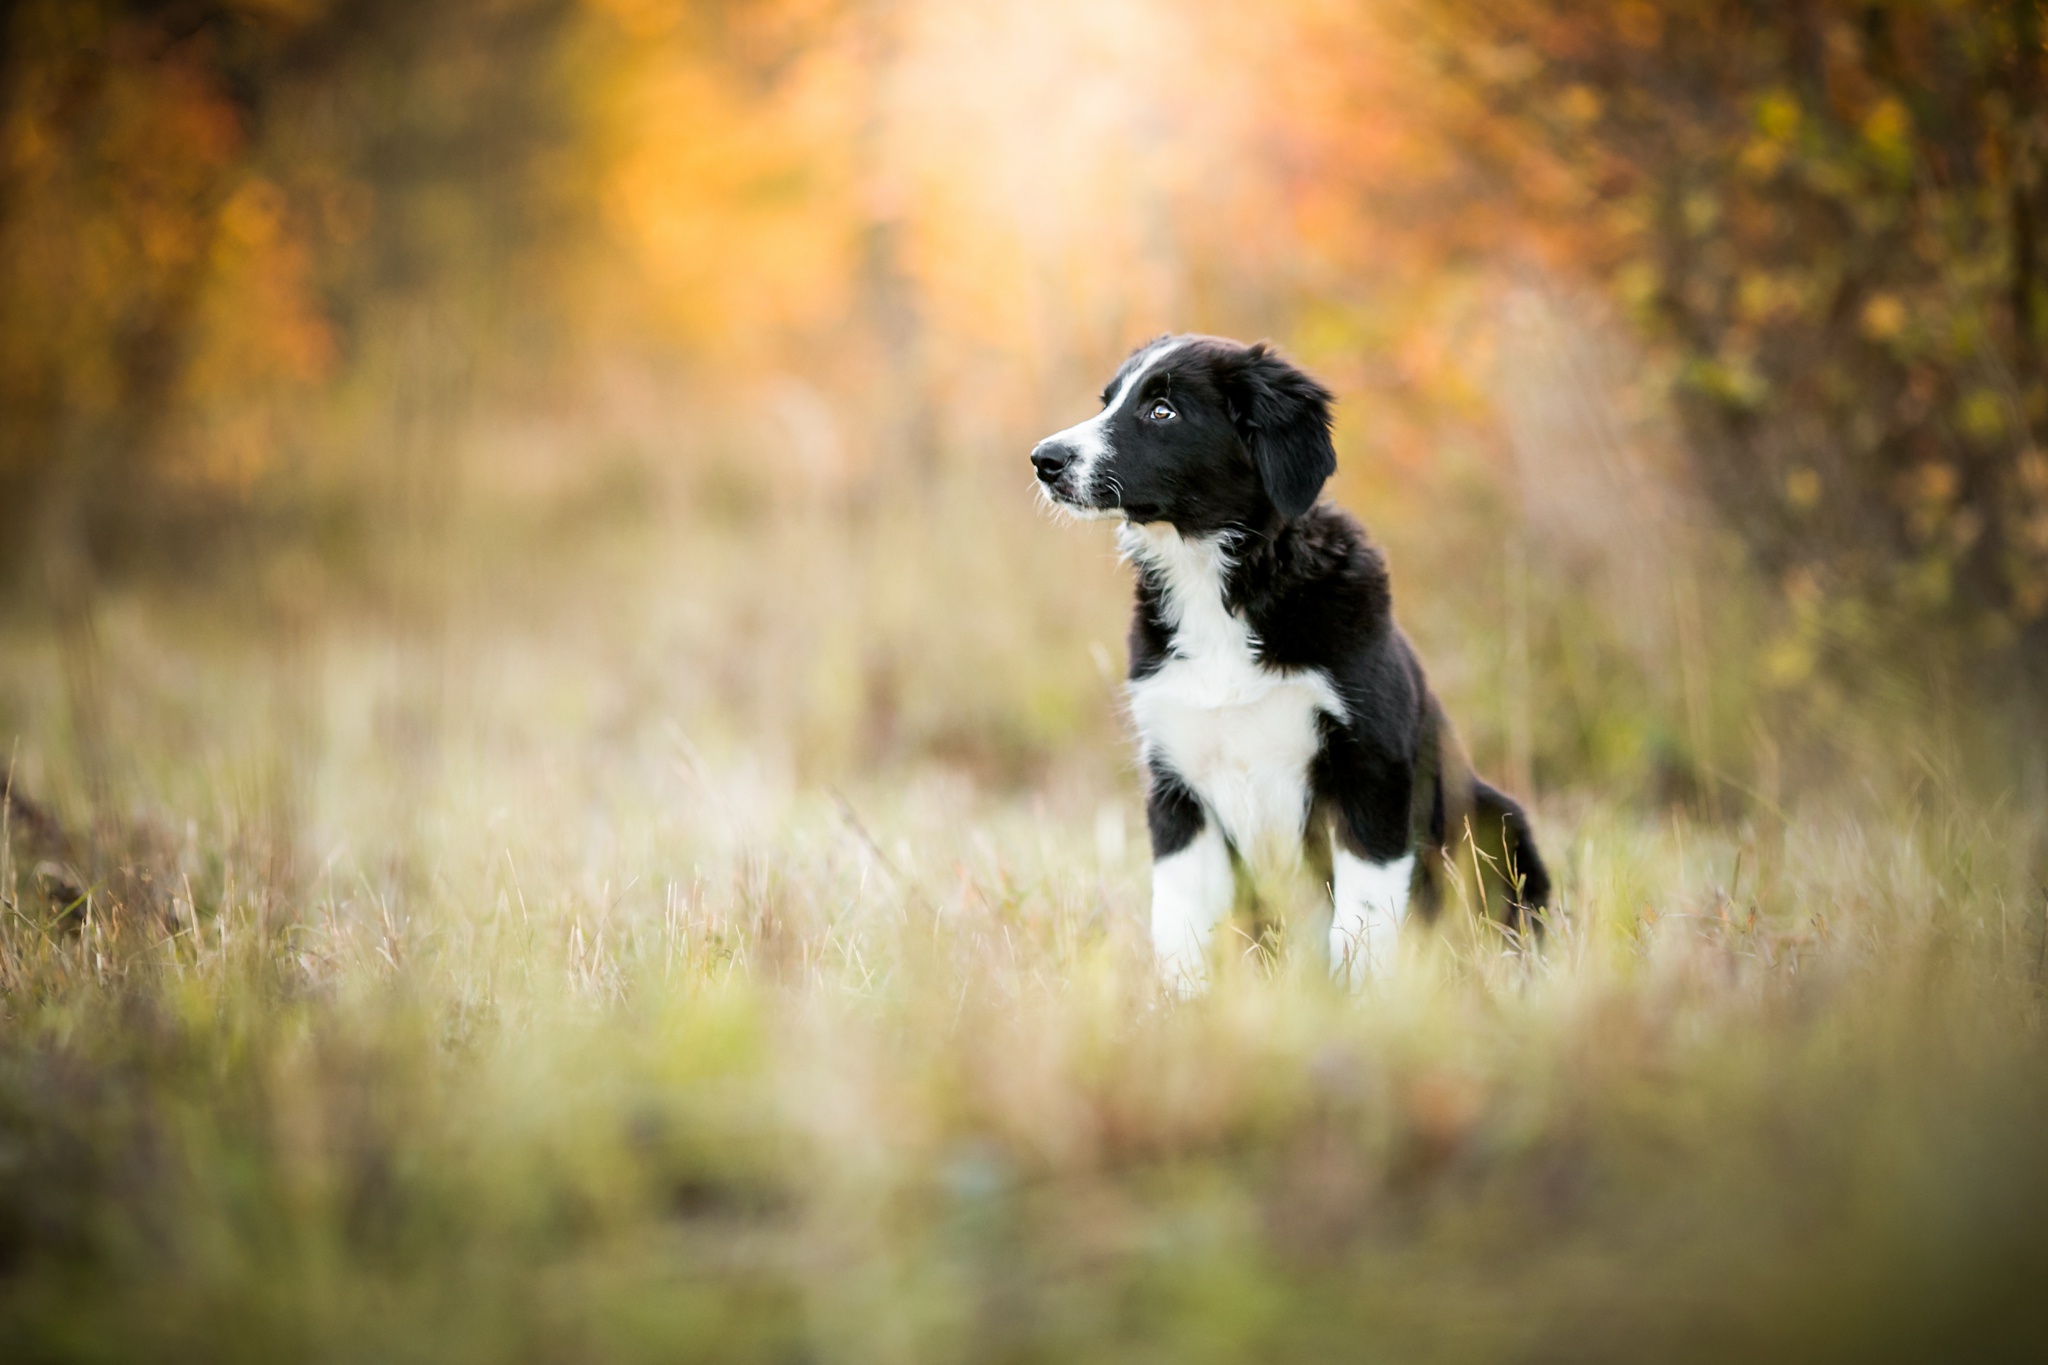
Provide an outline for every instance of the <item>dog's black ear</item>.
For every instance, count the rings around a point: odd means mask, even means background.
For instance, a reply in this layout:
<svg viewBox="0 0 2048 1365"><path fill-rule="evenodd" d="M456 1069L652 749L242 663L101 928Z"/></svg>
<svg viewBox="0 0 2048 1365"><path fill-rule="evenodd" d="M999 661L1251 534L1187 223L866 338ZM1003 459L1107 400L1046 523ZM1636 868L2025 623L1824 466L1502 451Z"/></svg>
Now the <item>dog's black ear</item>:
<svg viewBox="0 0 2048 1365"><path fill-rule="evenodd" d="M1221 384L1234 422L1251 455L1269 498L1283 516L1292 520L1313 506L1325 481L1335 472L1336 460L1330 433L1332 393L1324 386L1260 342L1224 366Z"/></svg>

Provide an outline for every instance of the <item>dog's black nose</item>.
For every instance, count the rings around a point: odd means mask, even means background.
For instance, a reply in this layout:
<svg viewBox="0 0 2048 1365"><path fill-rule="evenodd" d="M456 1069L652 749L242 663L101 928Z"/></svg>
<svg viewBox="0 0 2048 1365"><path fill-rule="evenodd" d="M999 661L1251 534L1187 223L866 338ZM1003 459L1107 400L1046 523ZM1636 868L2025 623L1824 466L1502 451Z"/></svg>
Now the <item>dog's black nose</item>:
<svg viewBox="0 0 2048 1365"><path fill-rule="evenodd" d="M1040 480L1048 483L1055 479L1073 460L1073 451L1067 447L1046 442L1037 446L1032 453L1031 460Z"/></svg>

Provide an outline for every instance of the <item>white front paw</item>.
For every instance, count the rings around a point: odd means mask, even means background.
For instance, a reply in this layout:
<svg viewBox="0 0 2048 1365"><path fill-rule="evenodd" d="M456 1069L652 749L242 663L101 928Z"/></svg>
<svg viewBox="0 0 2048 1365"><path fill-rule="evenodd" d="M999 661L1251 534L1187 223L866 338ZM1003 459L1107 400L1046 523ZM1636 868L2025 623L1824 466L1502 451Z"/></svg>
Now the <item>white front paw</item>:
<svg viewBox="0 0 2048 1365"><path fill-rule="evenodd" d="M1182 998L1200 993L1208 984L1209 973L1208 942L1216 925L1227 916L1234 896L1234 883L1228 846L1212 824L1201 831L1189 845L1154 863L1152 883L1151 934L1157 966L1167 987Z"/></svg>
<svg viewBox="0 0 2048 1365"><path fill-rule="evenodd" d="M1208 985L1209 969L1205 944L1188 942L1182 934L1162 935L1155 917L1154 934L1155 962L1162 982L1175 997L1185 999L1204 993Z"/></svg>
<svg viewBox="0 0 2048 1365"><path fill-rule="evenodd" d="M1413 854L1382 864L1359 858L1338 846L1334 851L1332 887L1333 911L1330 935L1330 961L1333 980L1354 991L1370 980L1383 979L1396 965L1414 865Z"/></svg>

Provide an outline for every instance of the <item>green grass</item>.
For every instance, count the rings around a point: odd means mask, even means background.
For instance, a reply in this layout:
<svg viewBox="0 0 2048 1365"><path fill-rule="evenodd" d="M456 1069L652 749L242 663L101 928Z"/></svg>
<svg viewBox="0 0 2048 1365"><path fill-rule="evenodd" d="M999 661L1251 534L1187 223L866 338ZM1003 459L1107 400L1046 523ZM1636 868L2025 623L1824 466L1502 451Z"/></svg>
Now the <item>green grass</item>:
<svg viewBox="0 0 2048 1365"><path fill-rule="evenodd" d="M2048 1343L2048 1051L2040 1034L2048 919L2027 874L2033 817L1951 781L1836 783L1709 822L1591 778L1551 789L1537 809L1563 908L1541 949L1518 955L1462 917L1425 939L1397 982L1344 999L1295 958L1235 961L1205 1000L1163 1001L1145 954L1143 824L1098 655L1115 656L1123 589L1103 544L1020 517L932 523L911 511L784 518L739 534L659 523L608 529L566 560L457 556L401 603L286 572L232 599L109 592L82 656L24 620L0 644L0 709L19 781L68 822L91 898L65 915L19 829L0 866L0 1354L11 1360L963 1361L2025 1359ZM955 639L942 607L971 597L1008 606L982 635Z"/></svg>

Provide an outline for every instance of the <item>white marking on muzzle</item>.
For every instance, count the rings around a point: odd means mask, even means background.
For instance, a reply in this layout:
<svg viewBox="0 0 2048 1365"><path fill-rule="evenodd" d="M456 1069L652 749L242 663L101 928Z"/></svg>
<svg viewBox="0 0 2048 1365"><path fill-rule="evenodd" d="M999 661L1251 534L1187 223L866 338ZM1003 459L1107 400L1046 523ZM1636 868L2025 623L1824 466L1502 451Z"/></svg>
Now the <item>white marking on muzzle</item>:
<svg viewBox="0 0 2048 1365"><path fill-rule="evenodd" d="M1182 344L1175 342L1157 347L1127 378L1097 415L1047 438L1067 445L1076 452L1076 467L1071 479L1077 505L1067 504L1066 509L1088 518L1120 515L1123 498L1120 486L1109 475L1108 507L1095 505L1105 501L1093 487L1100 471L1114 453L1108 426L1140 384Z"/></svg>

